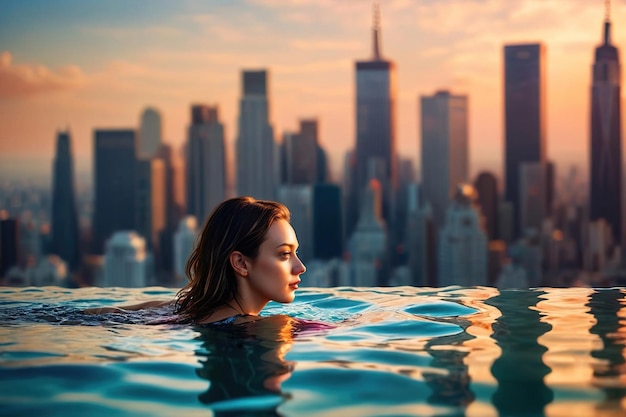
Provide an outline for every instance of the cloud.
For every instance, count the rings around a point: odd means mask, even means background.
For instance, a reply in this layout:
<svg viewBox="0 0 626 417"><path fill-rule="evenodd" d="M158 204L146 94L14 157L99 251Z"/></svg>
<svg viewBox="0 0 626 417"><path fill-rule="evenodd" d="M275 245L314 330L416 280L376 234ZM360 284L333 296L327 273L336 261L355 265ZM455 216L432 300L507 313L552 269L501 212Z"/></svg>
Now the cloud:
<svg viewBox="0 0 626 417"><path fill-rule="evenodd" d="M55 91L68 90L79 88L85 84L86 78L80 68L74 65L66 66L53 71L42 65L35 65L23 64L17 65L13 64L13 58L10 52L4 50L0 55L0 98L12 98L37 95L48 93Z"/></svg>

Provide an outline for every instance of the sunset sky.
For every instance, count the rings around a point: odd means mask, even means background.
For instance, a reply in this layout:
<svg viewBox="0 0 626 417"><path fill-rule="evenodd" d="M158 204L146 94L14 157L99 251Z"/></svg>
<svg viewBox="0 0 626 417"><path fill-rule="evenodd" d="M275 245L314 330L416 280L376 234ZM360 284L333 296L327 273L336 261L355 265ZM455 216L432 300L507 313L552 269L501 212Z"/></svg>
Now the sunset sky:
<svg viewBox="0 0 626 417"><path fill-rule="evenodd" d="M141 111L148 106L158 108L164 121L164 140L178 147L184 143L192 103L218 104L221 122L225 123L227 140L232 147L236 138L241 69L269 69L271 120L278 140L284 131L296 129L300 118L318 117L321 143L331 157L333 177L339 176L344 151L354 146L355 61L371 58L372 0L242 0L132 1L33 0L0 2L0 176L15 170L50 173L57 129L70 127L77 167L84 172L91 167L94 128L138 128ZM502 172L503 148L503 46L507 43L543 42L547 50L547 149L560 174L576 163L586 173L589 123L589 92L594 49L601 41L605 9L604 0L381 0L382 54L397 65L397 142L400 155L414 159L419 174L419 95L429 95L440 89L468 95L470 118L470 164L472 176L482 169ZM626 1L613 1L611 6L612 38L622 54L626 43Z"/></svg>

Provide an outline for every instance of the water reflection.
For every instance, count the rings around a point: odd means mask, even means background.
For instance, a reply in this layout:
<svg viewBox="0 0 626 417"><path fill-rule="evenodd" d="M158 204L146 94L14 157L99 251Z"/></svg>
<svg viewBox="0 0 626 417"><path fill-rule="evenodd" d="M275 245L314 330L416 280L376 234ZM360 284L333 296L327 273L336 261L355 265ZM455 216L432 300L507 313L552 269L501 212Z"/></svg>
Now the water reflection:
<svg viewBox="0 0 626 417"><path fill-rule="evenodd" d="M446 415L457 417L465 416L465 408L476 398L470 387L471 380L465 359L469 352L464 349L454 348L461 346L465 341L475 338L464 331L456 335L435 338L428 342L425 350L434 358L429 365L433 368L445 372L432 372L424 371L423 376L425 381L432 391L431 395L427 398L427 402L433 405L449 407L449 406L458 407L454 412ZM467 327L469 322L459 320L458 324Z"/></svg>
<svg viewBox="0 0 626 417"><path fill-rule="evenodd" d="M202 350L197 352L203 367L196 371L200 377L209 381L209 389L198 396L200 401L211 406L216 416L239 416L252 411L254 416L278 416L276 409L286 396L281 391L281 383L290 377L294 364L285 360L285 356L293 344L294 335L298 325L297 319L284 315L276 315L242 325L225 328L200 328L198 339L202 341Z"/></svg>
<svg viewBox="0 0 626 417"><path fill-rule="evenodd" d="M544 377L552 371L543 361L543 355L547 349L538 342L539 338L551 329L550 325L540 321L540 315L535 307L544 291L514 291L508 290L484 302L499 309L502 314L493 325L492 337L501 348L501 356L495 360L490 370L499 383L491 401L501 416L515 415L544 416L544 407L552 401L554 396L553 391L545 384Z"/></svg>
<svg viewBox="0 0 626 417"><path fill-rule="evenodd" d="M597 360L593 366L593 377L592 384L601 389L605 395L604 401L597 403L596 408L600 414L602 410L623 410L622 403L626 395L625 379L626 371L626 361L623 353L625 345L626 331L624 324L624 319L626 312L624 305L626 301L622 289L599 289L593 292L587 305L591 308L590 312L596 320L596 324L591 327L590 333L598 336L602 342L601 346L591 351L591 356Z"/></svg>

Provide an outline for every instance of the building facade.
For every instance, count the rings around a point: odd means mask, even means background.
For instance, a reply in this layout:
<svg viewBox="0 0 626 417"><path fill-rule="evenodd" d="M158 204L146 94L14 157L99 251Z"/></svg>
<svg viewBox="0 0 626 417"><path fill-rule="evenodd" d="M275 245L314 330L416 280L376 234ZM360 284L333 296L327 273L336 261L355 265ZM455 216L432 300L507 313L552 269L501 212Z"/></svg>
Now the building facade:
<svg viewBox="0 0 626 417"><path fill-rule="evenodd" d="M226 198L227 177L226 154L223 124L218 121L218 108L205 105L193 105L192 110L192 120L188 130L186 190L186 203L187 214L194 216L202 222L207 218L214 208Z"/></svg>
<svg viewBox="0 0 626 417"><path fill-rule="evenodd" d="M602 45L598 46L595 51L595 60L593 66L591 94L590 183L590 220L594 222L603 219L608 223L615 243L620 243L622 239L622 215L623 211L622 192L622 169L621 120L621 69L618 49L611 43L610 32L610 21L607 15L604 25L604 37Z"/></svg>
<svg viewBox="0 0 626 417"><path fill-rule="evenodd" d="M421 96L421 102L422 184L425 198L432 206L434 218L437 227L442 227L444 223L446 210L459 185L467 182L469 165L468 144L468 111L467 96L453 95L446 91L439 91L431 96Z"/></svg>
<svg viewBox="0 0 626 417"><path fill-rule="evenodd" d="M75 195L73 162L70 132L57 132L56 151L53 168L52 203L51 226L51 243L50 252L57 255L68 264L71 269L76 269L80 263L79 237L78 214Z"/></svg>
<svg viewBox="0 0 626 417"><path fill-rule="evenodd" d="M546 162L546 83L545 79L546 52L544 45L534 44L504 45L504 59L505 145L505 199L513 204L513 229L515 238L521 236L520 199L520 175L522 163Z"/></svg>
<svg viewBox="0 0 626 417"><path fill-rule="evenodd" d="M273 199L275 195L278 175L277 155L277 148L275 144L273 129L269 122L268 73L265 69L256 71L242 71L242 88L243 92L240 104L238 126L238 136L236 142L236 194L241 196L248 195L260 199Z"/></svg>
<svg viewBox="0 0 626 417"><path fill-rule="evenodd" d="M136 156L136 131L129 129L107 130L95 130L94 163L94 189L95 195L93 221L93 252L98 255L103 253L105 241L112 236L114 232L121 230L133 230L135 225L135 186Z"/></svg>

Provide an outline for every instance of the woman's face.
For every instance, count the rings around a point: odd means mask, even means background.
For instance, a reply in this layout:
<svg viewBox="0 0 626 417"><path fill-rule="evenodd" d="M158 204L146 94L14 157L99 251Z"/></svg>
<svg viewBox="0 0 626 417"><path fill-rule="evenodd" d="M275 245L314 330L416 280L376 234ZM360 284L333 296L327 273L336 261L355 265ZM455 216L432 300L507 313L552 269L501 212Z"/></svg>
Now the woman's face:
<svg viewBox="0 0 626 417"><path fill-rule="evenodd" d="M256 259L252 260L248 269L248 277L251 288L260 300L287 303L293 301L300 279L300 275L307 270L295 252L299 246L294 229L286 220L276 220L267 232L266 238L261 245Z"/></svg>

